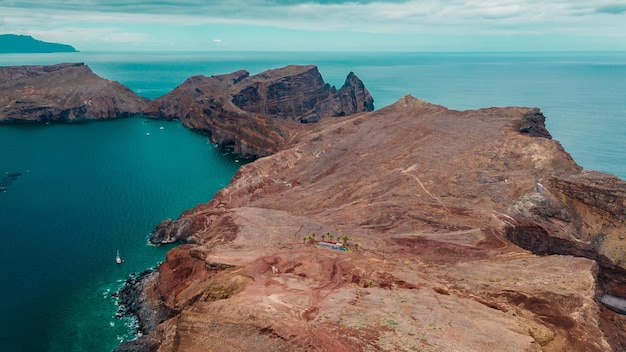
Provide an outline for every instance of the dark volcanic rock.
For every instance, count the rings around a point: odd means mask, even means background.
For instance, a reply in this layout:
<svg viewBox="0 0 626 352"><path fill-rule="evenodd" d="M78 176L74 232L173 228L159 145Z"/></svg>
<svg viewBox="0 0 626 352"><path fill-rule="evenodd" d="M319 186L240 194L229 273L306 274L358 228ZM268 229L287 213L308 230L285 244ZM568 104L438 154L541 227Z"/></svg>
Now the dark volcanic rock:
<svg viewBox="0 0 626 352"><path fill-rule="evenodd" d="M139 332L144 333L153 330L156 326L167 318L173 314L166 312L154 307L149 307L153 309L146 309L147 303L150 303L148 298L146 289L156 282L159 274L155 269L149 269L136 276L130 277L125 284L116 294L119 301L120 308L118 314L121 316L138 316L141 323L138 328Z"/></svg>
<svg viewBox="0 0 626 352"><path fill-rule="evenodd" d="M316 66L288 66L283 68L266 71L251 77L247 71L238 71L230 74L207 77L201 76L191 77L170 93L153 101L146 110L146 114L172 119L179 119L188 127L209 132L213 142L221 146L233 148L235 152L247 156L265 156L277 152L287 143L294 130L293 123L311 123L328 116L341 116L373 110L373 99L361 80L352 73L349 74L343 87L338 90L324 82Z"/></svg>
<svg viewBox="0 0 626 352"><path fill-rule="evenodd" d="M352 72L350 72L342 88L338 91L336 95L338 98L339 102L335 107L333 111L335 116L343 116L365 111L373 111L374 109L373 100L361 80Z"/></svg>
<svg viewBox="0 0 626 352"><path fill-rule="evenodd" d="M181 218L173 222L170 218L162 222L157 226L150 236L149 242L153 244L163 244L179 242L185 242L192 234L192 225L190 219L186 218Z"/></svg>
<svg viewBox="0 0 626 352"><path fill-rule="evenodd" d="M126 87L118 83L104 79L94 74L89 67L81 63L65 63L49 66L14 66L0 67L0 122L29 121L66 121L86 119L102 119L123 117L140 113L148 100L138 96Z"/></svg>
<svg viewBox="0 0 626 352"><path fill-rule="evenodd" d="M543 114L538 109L534 109L523 116L519 122L518 121L520 133L525 133L531 136L537 137L552 138L545 126L545 118Z"/></svg>
<svg viewBox="0 0 626 352"><path fill-rule="evenodd" d="M116 293L120 307L118 315L138 318L138 324L136 333L145 334L155 329L158 325L176 313L154 298L154 294L148 289L156 283L160 273L154 269L149 269L138 275L131 277L126 281L125 286ZM161 341L151 337L143 337L132 341L126 342L118 347L117 351L156 351Z"/></svg>

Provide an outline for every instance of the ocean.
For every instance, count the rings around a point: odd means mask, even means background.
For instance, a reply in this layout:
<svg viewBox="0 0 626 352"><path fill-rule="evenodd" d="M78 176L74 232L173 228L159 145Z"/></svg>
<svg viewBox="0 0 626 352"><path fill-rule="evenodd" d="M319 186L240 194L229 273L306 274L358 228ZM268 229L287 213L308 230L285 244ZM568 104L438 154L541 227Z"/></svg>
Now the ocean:
<svg viewBox="0 0 626 352"><path fill-rule="evenodd" d="M183 211L210 199L215 192L226 185L244 160L217 148L203 135L186 129L179 123L143 118L130 118L120 120L57 124L0 125L0 186L6 190L0 193L0 271L3 287L0 291L0 351L111 351L121 341L132 338L132 320L115 318L116 303L112 295L129 275L157 265L170 246L156 247L147 245L147 234L163 219L176 217ZM62 62L86 62L97 75L125 84L139 95L152 99L165 94L194 74L215 75L246 68L252 74L290 64L316 64L325 80L339 88L351 70L361 78L374 97L377 108L389 105L405 94L458 110L497 106L523 106L540 107L546 117L549 131L582 167L626 177L626 52L582 53L357 53L239 52L139 53L82 52L55 54L0 54L0 65L52 64ZM117 249L126 262L121 265L114 264Z"/></svg>

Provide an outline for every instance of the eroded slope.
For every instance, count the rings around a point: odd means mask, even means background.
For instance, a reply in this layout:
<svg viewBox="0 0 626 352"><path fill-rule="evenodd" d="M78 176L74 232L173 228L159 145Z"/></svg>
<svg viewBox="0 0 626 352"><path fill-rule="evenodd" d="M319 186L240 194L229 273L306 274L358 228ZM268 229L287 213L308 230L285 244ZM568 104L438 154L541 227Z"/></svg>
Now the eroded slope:
<svg viewBox="0 0 626 352"><path fill-rule="evenodd" d="M287 140L281 151L242 167L229 186L218 193L211 202L185 212L179 219L162 223L151 237L154 242L181 240L190 242L171 251L144 293L143 307L163 312L144 325L156 326L135 342L121 346L120 351L146 345L160 351L228 351L257 350L356 351L394 350L415 351L606 351L625 347L622 319L598 305L597 299L608 291L618 297L623 291L623 262L611 258L604 241L620 242L625 229L622 214L624 182L606 175L590 178L546 131L540 110L527 108L496 108L459 112L406 96L385 109L307 125ZM583 257L556 255L538 256L511 243L511 239L543 255L535 245L547 243L549 248L577 248ZM348 253L312 244L329 235L348 246ZM598 285L596 279L600 271L614 270Z"/></svg>
<svg viewBox="0 0 626 352"><path fill-rule="evenodd" d="M347 115L360 112L373 110L373 99L361 80L352 73L348 75L344 85L339 90L325 83L316 66L303 66L291 65L283 68L270 70L251 76L245 69L230 74L211 76L195 76L188 79L170 93L151 102L146 112L151 115L173 119L180 119L185 126L210 133L212 141L220 146L232 148L238 154L255 157L269 155L283 149L284 145L298 129L299 124L316 122L322 117Z"/></svg>

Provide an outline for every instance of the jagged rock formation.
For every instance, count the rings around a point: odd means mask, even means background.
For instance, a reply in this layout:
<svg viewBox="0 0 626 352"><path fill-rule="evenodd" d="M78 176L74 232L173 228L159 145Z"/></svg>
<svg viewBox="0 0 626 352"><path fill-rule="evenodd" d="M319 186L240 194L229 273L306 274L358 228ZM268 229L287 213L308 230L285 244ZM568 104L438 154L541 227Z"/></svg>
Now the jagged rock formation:
<svg viewBox="0 0 626 352"><path fill-rule="evenodd" d="M266 156L281 150L295 129L294 123L306 123L315 122L325 116L342 116L360 112L373 110L373 99L361 80L353 73L349 74L343 87L338 90L324 82L316 66L288 66L280 69L269 70L253 76L242 70L230 74L207 77L203 76L193 76L168 94L153 101L146 110L146 114L171 119L180 119L185 126L211 133L212 141L223 147L233 148L235 152L244 156Z"/></svg>
<svg viewBox="0 0 626 352"><path fill-rule="evenodd" d="M139 114L147 103L147 99L139 97L126 87L118 83L101 78L92 72L90 68L82 63L64 63L50 66L10 66L0 67L0 122L33 121L68 121L86 119L102 119L122 117Z"/></svg>
<svg viewBox="0 0 626 352"><path fill-rule="evenodd" d="M611 176L582 170L548 133L540 110L518 107L455 111L407 96L390 106L376 111L300 125L276 154L243 166L231 182L209 202L184 213L180 219L160 224L152 241L184 240L189 243L171 250L146 287L148 302L135 310L158 308L165 313L142 323L149 327L137 341L119 347L120 352L143 348L162 351L353 351L384 350L407 351L621 351L626 348L625 319L601 306L600 299L617 310L624 306L624 198L625 182ZM310 243L329 236L348 243L349 252L336 251Z"/></svg>

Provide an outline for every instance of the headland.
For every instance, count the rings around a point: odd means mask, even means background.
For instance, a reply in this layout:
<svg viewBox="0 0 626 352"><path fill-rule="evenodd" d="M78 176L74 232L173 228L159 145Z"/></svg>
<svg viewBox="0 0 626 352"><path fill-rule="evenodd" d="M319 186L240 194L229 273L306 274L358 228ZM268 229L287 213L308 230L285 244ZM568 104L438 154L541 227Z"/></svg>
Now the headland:
<svg viewBox="0 0 626 352"><path fill-rule="evenodd" d="M120 352L152 346L160 351L202 351L208 344L218 350L292 351L435 350L561 351L566 350L605 351L625 348L624 317L617 314L626 296L625 244L626 182L614 176L583 170L548 132L542 112L538 108L514 107L456 111L405 95L393 105L371 112L365 111L341 117L325 117L313 124L298 124L280 136L280 150L241 168L229 185L205 203L157 226L151 237L151 243L186 242L168 253L166 260L142 282L142 288L125 296L145 319L140 339L120 346ZM313 245L316 241L331 237L345 242L346 252Z"/></svg>
<svg viewBox="0 0 626 352"><path fill-rule="evenodd" d="M57 65L41 66L6 66L0 67L0 122L52 122L115 118L131 116L140 114L148 100L138 96L128 88L117 82L107 80L93 73L89 67L82 63L62 63Z"/></svg>
<svg viewBox="0 0 626 352"><path fill-rule="evenodd" d="M456 111L406 95L390 106L373 111L373 100L360 80L351 73L340 90L323 83L315 66L291 66L251 76L245 71L213 77L193 76L169 94L151 102L141 99L119 109L124 99L115 99L116 113L73 112L70 106L56 103L66 91L51 89L45 100L29 100L32 108L17 109L18 93L31 98L40 86L26 82L47 82L45 74L62 70L87 70L84 65L66 65L5 71L13 74L13 98L3 103L2 111L21 111L8 116L31 116L23 120L71 120L77 116L108 118L142 113L169 119L180 119L186 126L208 132L214 141L241 154L262 158L241 167L230 183L209 201L157 226L150 239L153 243L183 242L167 254L164 263L129 281L120 294L126 313L139 316L141 337L121 345L118 350L203 351L208 347L222 351L348 351L377 350L620 351L626 348L626 318L618 313L626 300L626 182L614 176L582 169L547 131L543 113L538 108L512 107ZM51 101L68 113L27 114L36 107L48 109ZM319 240L337 240L346 251L314 245ZM93 86L101 87L102 79L82 87L79 102ZM92 101L105 98L108 94L94 94Z"/></svg>

